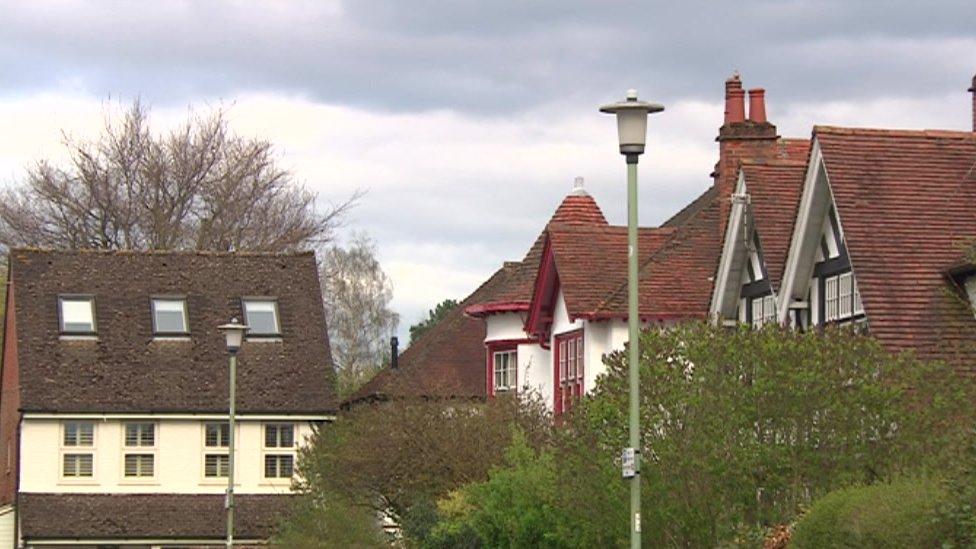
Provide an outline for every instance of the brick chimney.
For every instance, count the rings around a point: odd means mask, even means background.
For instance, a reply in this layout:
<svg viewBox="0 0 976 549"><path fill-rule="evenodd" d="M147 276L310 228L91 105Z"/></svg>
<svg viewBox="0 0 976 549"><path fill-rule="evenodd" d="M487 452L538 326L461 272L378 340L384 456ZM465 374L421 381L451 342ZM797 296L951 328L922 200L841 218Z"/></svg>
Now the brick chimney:
<svg viewBox="0 0 976 549"><path fill-rule="evenodd" d="M972 95L972 131L976 133L976 75L974 75L972 81L972 85L968 90Z"/></svg>
<svg viewBox="0 0 976 549"><path fill-rule="evenodd" d="M745 115L744 92L740 75L736 71L725 83L725 119L716 139L719 143L719 160L712 175L722 202L720 223L723 234L731 203L731 195L734 191L737 179L739 162L745 158L758 160L775 157L777 151L778 138L776 126L767 121L765 102L765 91L762 87L749 90L749 107L748 120Z"/></svg>

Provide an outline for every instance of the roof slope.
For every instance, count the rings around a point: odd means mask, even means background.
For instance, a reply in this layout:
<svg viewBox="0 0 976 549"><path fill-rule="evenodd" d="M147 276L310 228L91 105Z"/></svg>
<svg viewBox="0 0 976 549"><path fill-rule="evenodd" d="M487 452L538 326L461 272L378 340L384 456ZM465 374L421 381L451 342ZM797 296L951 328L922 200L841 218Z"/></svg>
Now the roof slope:
<svg viewBox="0 0 976 549"><path fill-rule="evenodd" d="M708 313L715 274L721 249L720 207L722 198L716 194L709 201L698 204L695 211L690 213L663 244L641 266L639 277L639 313L642 318L650 320L663 320L705 318ZM601 304L597 311L596 317L622 317L627 315L627 284L625 279Z"/></svg>
<svg viewBox="0 0 976 549"><path fill-rule="evenodd" d="M33 541L48 539L116 539L125 538L180 539L221 538L226 534L224 500L223 494L104 494L23 493L18 496L19 515L22 535ZM289 512L296 496L236 494L235 499L235 535L240 539L268 539Z"/></svg>
<svg viewBox="0 0 976 549"><path fill-rule="evenodd" d="M813 131L822 151L826 171L871 331L888 349L916 349L922 356L952 358L957 351L968 357L971 368L976 325L972 310L949 291L943 272L963 258L963 248L976 238L976 133L964 132L851 129L819 126Z"/></svg>
<svg viewBox="0 0 976 549"><path fill-rule="evenodd" d="M608 294L614 291L621 284L626 284L628 259L627 226L588 226L552 224L547 229L559 282L570 318L593 317ZM676 230L672 228L640 228L638 235L638 257L641 262L645 261L658 251Z"/></svg>
<svg viewBox="0 0 976 549"><path fill-rule="evenodd" d="M223 335L215 328L233 317L242 317L242 296L266 296L278 299L281 341L245 342L241 350L237 381L239 410L243 413L318 413L334 410L333 375L323 306L314 254L248 254L161 252L50 251L15 248L9 258L14 291L22 410L55 412L224 412L228 396L227 353ZM58 299L59 294L93 294L98 335L96 341L61 341L59 334ZM154 340L150 304L152 295L186 296L191 341Z"/></svg>
<svg viewBox="0 0 976 549"><path fill-rule="evenodd" d="M752 217L759 235L763 257L770 283L774 289L780 286L784 270L807 167L804 150L804 159L797 161L785 161L777 160L762 162L743 162L742 168L744 172L752 211Z"/></svg>

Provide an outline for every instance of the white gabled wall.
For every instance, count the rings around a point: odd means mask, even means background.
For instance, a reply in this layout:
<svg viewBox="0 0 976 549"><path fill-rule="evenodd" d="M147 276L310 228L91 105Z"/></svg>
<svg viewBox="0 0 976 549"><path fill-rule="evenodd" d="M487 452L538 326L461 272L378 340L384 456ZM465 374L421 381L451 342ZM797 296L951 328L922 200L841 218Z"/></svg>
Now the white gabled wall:
<svg viewBox="0 0 976 549"><path fill-rule="evenodd" d="M519 340L527 338L527 334L524 331L524 319L520 313L514 312L510 313L492 314L486 318L486 333L485 342L505 340Z"/></svg>
<svg viewBox="0 0 976 549"><path fill-rule="evenodd" d="M95 420L94 478L81 480L61 478L61 419L24 419L21 428L20 492L73 493L224 493L227 483L226 478L205 479L203 469L204 442L202 421L160 419L156 422L155 479L128 479L123 477L123 421L118 419ZM238 418L236 447L236 492L251 494L277 494L290 492L290 481L286 479L264 479L263 422ZM300 446L312 433L311 423L296 422L295 440Z"/></svg>

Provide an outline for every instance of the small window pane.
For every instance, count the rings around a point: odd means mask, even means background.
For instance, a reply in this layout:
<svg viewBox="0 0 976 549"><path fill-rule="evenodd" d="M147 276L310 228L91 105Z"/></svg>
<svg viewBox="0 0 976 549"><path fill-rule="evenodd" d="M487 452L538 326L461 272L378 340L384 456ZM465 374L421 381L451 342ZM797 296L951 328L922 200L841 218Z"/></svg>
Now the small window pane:
<svg viewBox="0 0 976 549"><path fill-rule="evenodd" d="M264 465L264 474L265 478L289 478L293 476L294 466L294 457L290 455L266 455Z"/></svg>
<svg viewBox="0 0 976 549"><path fill-rule="evenodd" d="M63 477L93 477L93 458L92 454L64 454L63 459Z"/></svg>
<svg viewBox="0 0 976 549"><path fill-rule="evenodd" d="M208 447L225 447L229 446L229 425L226 423L208 423L205 427L205 445Z"/></svg>
<svg viewBox="0 0 976 549"><path fill-rule="evenodd" d="M179 299L153 299L152 303L154 319L154 326L156 334L184 334L188 332L186 320L186 305L185 300Z"/></svg>
<svg viewBox="0 0 976 549"><path fill-rule="evenodd" d="M63 333L90 334L95 332L93 309L93 299L89 297L60 297L61 329Z"/></svg>
<svg viewBox="0 0 976 549"><path fill-rule="evenodd" d="M205 457L205 477L211 478L226 477L228 476L229 468L229 457L225 454L207 454Z"/></svg>
<svg viewBox="0 0 976 549"><path fill-rule="evenodd" d="M153 447L155 443L154 429L155 425L152 423L127 423L125 427L125 445L130 447L139 446Z"/></svg>
<svg viewBox="0 0 976 549"><path fill-rule="evenodd" d="M830 277L825 280L825 321L832 321L838 318L838 277Z"/></svg>
<svg viewBox="0 0 976 549"><path fill-rule="evenodd" d="M124 477L152 477L154 474L154 455L150 454L125 454Z"/></svg>
<svg viewBox="0 0 976 549"><path fill-rule="evenodd" d="M66 422L64 425L64 437L63 446L92 446L93 442L94 424L90 422Z"/></svg>
<svg viewBox="0 0 976 549"><path fill-rule="evenodd" d="M249 328L248 335L275 335L279 334L279 328L277 316L277 303L274 301L264 301L246 300L244 303L246 322Z"/></svg>
<svg viewBox="0 0 976 549"><path fill-rule="evenodd" d="M752 325L757 328L762 326L763 322L763 305L762 298L753 298L751 303Z"/></svg>

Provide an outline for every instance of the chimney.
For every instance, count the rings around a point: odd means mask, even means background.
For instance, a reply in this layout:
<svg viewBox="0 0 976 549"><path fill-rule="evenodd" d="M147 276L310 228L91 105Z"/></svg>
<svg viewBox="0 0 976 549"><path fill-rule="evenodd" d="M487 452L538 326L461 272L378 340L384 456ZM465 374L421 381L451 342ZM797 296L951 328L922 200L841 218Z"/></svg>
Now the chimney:
<svg viewBox="0 0 976 549"><path fill-rule="evenodd" d="M755 88L750 90L749 91L749 121L756 123L766 123L765 98L764 99L765 90L762 88Z"/></svg>
<svg viewBox="0 0 976 549"><path fill-rule="evenodd" d="M745 120L744 96L744 92L742 88L740 76L737 71L725 81L725 110L724 125L741 122Z"/></svg>
<svg viewBox="0 0 976 549"><path fill-rule="evenodd" d="M390 365L391 369L398 369L398 337L394 336L390 338L391 354L391 358Z"/></svg>
<svg viewBox="0 0 976 549"><path fill-rule="evenodd" d="M972 80L972 84L968 91L972 93L972 131L976 133L976 75L974 75Z"/></svg>
<svg viewBox="0 0 976 549"><path fill-rule="evenodd" d="M731 196L737 181L739 166L742 159L759 160L775 157L778 150L777 144L779 140L776 127L767 120L765 104L765 91L762 87L749 90L750 108L748 121L745 116L744 98L745 94L739 73L735 72L725 82L725 119L716 139L719 143L719 159L712 174L717 192L722 199L720 210L720 234L724 234L725 225L731 206Z"/></svg>

